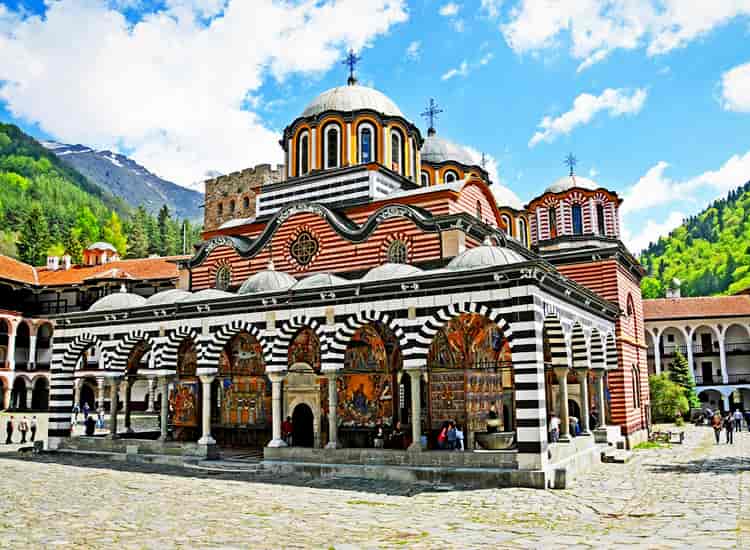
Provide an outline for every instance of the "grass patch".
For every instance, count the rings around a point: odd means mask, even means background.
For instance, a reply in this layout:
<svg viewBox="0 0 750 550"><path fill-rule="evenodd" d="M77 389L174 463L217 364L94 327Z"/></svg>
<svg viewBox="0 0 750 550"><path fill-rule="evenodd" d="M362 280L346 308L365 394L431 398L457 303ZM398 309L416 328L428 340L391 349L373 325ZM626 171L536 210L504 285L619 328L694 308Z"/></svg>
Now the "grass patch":
<svg viewBox="0 0 750 550"><path fill-rule="evenodd" d="M356 500L348 500L345 504L354 505L377 506L392 506L392 504L383 502L372 501L362 500L354 499Z"/></svg>
<svg viewBox="0 0 750 550"><path fill-rule="evenodd" d="M646 441L640 443L633 447L633 450L641 450L652 449L665 448L669 448L672 446L667 443L651 441Z"/></svg>

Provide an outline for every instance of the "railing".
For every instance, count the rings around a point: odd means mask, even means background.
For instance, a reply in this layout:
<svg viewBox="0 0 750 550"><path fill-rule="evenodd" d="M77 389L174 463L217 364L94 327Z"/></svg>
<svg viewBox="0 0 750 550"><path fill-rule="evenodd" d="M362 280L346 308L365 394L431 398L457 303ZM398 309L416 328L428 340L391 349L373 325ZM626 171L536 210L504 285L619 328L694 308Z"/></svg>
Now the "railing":
<svg viewBox="0 0 750 550"><path fill-rule="evenodd" d="M728 375L727 382L723 382L721 376L714 376L710 377L696 376L695 379L696 386L719 385L750 384L750 374L738 374L734 375Z"/></svg>
<svg viewBox="0 0 750 550"><path fill-rule="evenodd" d="M744 341L742 342L731 342L725 344L725 352L728 354L750 353L750 341ZM686 356L688 351L688 345L664 345L660 355L664 357L674 356L678 350L682 355ZM695 343L692 347L693 355L719 355L720 349L716 346L705 347L701 344ZM649 348L647 355L654 358L654 348Z"/></svg>

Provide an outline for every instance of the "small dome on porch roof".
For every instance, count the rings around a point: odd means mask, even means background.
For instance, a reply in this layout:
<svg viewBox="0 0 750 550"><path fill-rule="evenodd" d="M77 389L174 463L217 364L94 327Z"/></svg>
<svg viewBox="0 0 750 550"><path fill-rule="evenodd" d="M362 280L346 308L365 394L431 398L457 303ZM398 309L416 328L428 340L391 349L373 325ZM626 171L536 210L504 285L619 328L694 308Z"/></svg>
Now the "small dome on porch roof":
<svg viewBox="0 0 750 550"><path fill-rule="evenodd" d="M297 283L297 279L290 275L284 272L276 271L272 269L267 269L254 274L247 278L238 291L239 295L266 292L282 291L287 290Z"/></svg>
<svg viewBox="0 0 750 550"><path fill-rule="evenodd" d="M143 306L146 305L146 299L139 295L126 292L118 292L106 296L97 300L94 304L90 306L89 311L93 312L102 311L125 309Z"/></svg>
<svg viewBox="0 0 750 550"><path fill-rule="evenodd" d="M371 269L368 273L363 276L361 280L365 282L375 282L412 276L421 272L421 269L408 264L386 263Z"/></svg>
<svg viewBox="0 0 750 550"><path fill-rule="evenodd" d="M179 303L183 303L196 302L217 299L226 298L235 296L234 294L216 289L205 289L184 297L178 300Z"/></svg>
<svg viewBox="0 0 750 550"><path fill-rule="evenodd" d="M349 283L349 281L341 277L328 273L319 273L307 277L301 280L294 285L293 290L300 290L331 287L336 285Z"/></svg>
<svg viewBox="0 0 750 550"><path fill-rule="evenodd" d="M181 289L171 289L165 291L159 292L146 299L145 305L152 306L173 304L191 295L191 293Z"/></svg>
<svg viewBox="0 0 750 550"><path fill-rule="evenodd" d="M508 248L495 246L481 245L470 249L458 255L448 264L447 269L452 270L475 269L479 269L487 267L500 266L527 261L520 254Z"/></svg>

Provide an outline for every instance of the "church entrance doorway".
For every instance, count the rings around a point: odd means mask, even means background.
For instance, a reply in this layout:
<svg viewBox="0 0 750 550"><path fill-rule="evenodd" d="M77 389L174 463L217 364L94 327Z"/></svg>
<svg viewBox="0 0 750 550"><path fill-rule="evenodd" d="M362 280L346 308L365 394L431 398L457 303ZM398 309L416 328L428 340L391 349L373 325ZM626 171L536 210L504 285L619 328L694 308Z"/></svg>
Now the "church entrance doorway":
<svg viewBox="0 0 750 550"><path fill-rule="evenodd" d="M314 418L312 410L307 404L301 403L296 406L292 414L293 436L293 445L299 447L314 447Z"/></svg>

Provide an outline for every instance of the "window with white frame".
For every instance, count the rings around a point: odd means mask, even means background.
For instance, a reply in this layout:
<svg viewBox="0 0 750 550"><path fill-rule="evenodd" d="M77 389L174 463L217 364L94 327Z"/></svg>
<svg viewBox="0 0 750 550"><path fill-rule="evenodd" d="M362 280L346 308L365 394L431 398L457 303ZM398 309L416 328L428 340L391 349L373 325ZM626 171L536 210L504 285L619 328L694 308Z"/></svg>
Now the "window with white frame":
<svg viewBox="0 0 750 550"><path fill-rule="evenodd" d="M525 218L519 218L518 223L518 229L519 237L522 243L527 247L529 246L528 239L528 234L527 223Z"/></svg>
<svg viewBox="0 0 750 550"><path fill-rule="evenodd" d="M340 129L338 125L330 124L324 130L324 148L325 169L336 168L340 166L341 152L340 147L341 149Z"/></svg>
<svg viewBox="0 0 750 550"><path fill-rule="evenodd" d="M229 265L221 265L217 270L215 276L215 288L219 290L226 290L230 287L231 283L231 269Z"/></svg>
<svg viewBox="0 0 750 550"><path fill-rule="evenodd" d="M403 156L402 152L403 142L400 132L396 130L391 130L391 169L399 174L403 174Z"/></svg>
<svg viewBox="0 0 750 550"><path fill-rule="evenodd" d="M359 163L365 164L370 163L375 161L375 145L374 138L375 134L374 127L370 124L361 124L358 128L358 140L359 148L358 153Z"/></svg>
<svg viewBox="0 0 750 550"><path fill-rule="evenodd" d="M305 131L300 136L298 140L298 176L306 175L309 171L309 135L307 131Z"/></svg>
<svg viewBox="0 0 750 550"><path fill-rule="evenodd" d="M430 185L430 179L429 175L426 171L422 171L421 174L421 183L423 187L426 187Z"/></svg>
<svg viewBox="0 0 750 550"><path fill-rule="evenodd" d="M451 170L449 170L445 172L444 177L444 182L446 183L450 183L454 182L458 180L458 175L455 171Z"/></svg>

